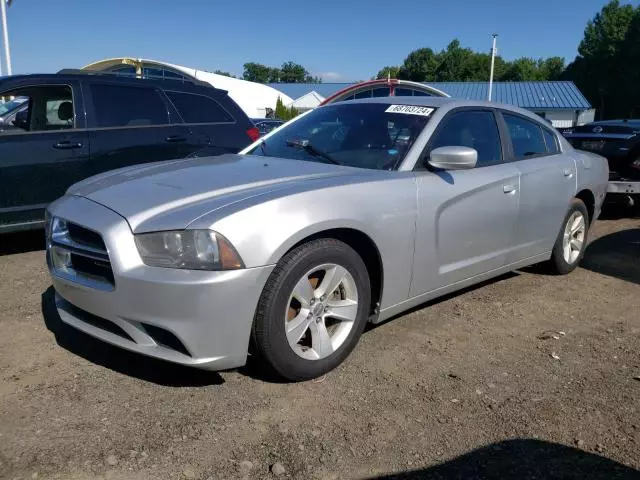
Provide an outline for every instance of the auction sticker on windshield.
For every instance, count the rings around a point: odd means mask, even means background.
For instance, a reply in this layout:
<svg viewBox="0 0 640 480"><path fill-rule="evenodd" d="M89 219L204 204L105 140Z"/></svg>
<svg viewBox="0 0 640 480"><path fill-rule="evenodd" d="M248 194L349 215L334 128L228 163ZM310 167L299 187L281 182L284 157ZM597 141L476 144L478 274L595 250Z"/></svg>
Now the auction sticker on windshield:
<svg viewBox="0 0 640 480"><path fill-rule="evenodd" d="M418 106L406 105L391 105L384 111L387 113L399 113L415 115L425 116L427 117L431 115L434 110L434 108Z"/></svg>

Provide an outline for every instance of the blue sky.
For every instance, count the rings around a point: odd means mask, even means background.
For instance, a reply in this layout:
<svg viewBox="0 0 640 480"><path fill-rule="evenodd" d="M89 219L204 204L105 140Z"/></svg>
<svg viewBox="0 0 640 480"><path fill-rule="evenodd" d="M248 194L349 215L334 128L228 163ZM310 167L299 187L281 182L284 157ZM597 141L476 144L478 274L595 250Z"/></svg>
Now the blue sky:
<svg viewBox="0 0 640 480"><path fill-rule="evenodd" d="M207 70L219 69L241 74L243 63L252 61L277 67L289 59L302 64L313 74L322 76L325 81L351 81L371 78L382 66L400 64L411 50L427 46L440 51L456 36L464 46L480 51L489 51L492 32L499 33L498 49L503 58L562 56L569 61L574 58L586 24L606 2L602 0L417 0L403 2L374 0L323 0L319 2L307 2L303 0L243 0L239 1L211 0L54 0L15 0L9 11L9 29L14 73L51 72L65 67L74 68L108 57L129 56L156 59Z"/></svg>

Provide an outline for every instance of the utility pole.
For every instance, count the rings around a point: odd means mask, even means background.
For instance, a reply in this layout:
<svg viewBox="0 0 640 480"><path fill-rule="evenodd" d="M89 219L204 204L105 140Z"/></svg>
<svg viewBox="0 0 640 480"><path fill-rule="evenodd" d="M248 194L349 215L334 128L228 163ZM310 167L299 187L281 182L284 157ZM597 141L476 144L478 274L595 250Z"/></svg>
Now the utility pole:
<svg viewBox="0 0 640 480"><path fill-rule="evenodd" d="M5 53L5 58L7 70L7 74L10 75L12 74L9 42L8 30L7 25L7 0L0 0L0 12L2 24L3 33L3 37Z"/></svg>
<svg viewBox="0 0 640 480"><path fill-rule="evenodd" d="M491 60L490 73L488 93L488 101L491 102L492 98L493 81L494 71L494 66L496 51L496 41L498 34L492 34L493 39L492 43Z"/></svg>

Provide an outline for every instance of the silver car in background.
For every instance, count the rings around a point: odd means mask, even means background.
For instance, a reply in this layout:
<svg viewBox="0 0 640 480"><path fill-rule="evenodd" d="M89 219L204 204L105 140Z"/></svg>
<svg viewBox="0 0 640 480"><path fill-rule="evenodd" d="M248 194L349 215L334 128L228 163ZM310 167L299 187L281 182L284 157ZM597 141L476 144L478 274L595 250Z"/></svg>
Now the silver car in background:
<svg viewBox="0 0 640 480"><path fill-rule="evenodd" d="M426 301L517 268L544 261L556 273L568 273L578 265L585 248L590 224L598 217L607 187L608 168L603 157L574 150L552 127L532 113L511 106L434 97L388 97L335 103L309 112L259 140L240 154L148 164L105 173L77 184L47 209L47 257L62 321L113 345L179 364L215 370L241 366L246 362L250 344L274 371L292 381L320 376L340 364L355 346L367 322L380 322Z"/></svg>

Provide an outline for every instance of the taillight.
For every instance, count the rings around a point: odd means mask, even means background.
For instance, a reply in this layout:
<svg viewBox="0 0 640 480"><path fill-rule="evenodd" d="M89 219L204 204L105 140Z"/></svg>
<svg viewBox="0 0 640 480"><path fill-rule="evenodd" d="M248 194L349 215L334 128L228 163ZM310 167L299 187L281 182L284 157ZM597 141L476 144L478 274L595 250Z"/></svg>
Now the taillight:
<svg viewBox="0 0 640 480"><path fill-rule="evenodd" d="M258 128L254 127L250 128L246 131L247 134L250 138L252 142L257 141L260 137L260 133Z"/></svg>

